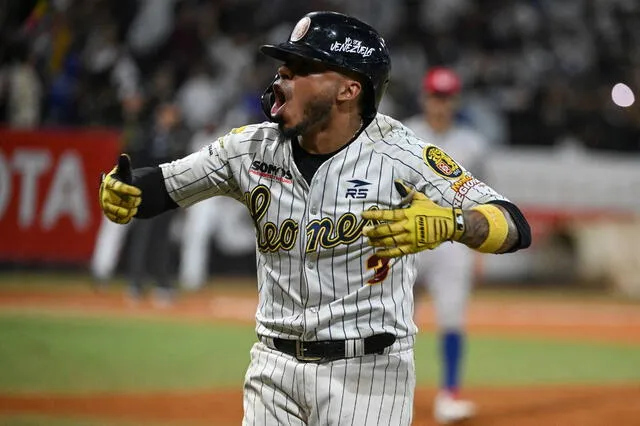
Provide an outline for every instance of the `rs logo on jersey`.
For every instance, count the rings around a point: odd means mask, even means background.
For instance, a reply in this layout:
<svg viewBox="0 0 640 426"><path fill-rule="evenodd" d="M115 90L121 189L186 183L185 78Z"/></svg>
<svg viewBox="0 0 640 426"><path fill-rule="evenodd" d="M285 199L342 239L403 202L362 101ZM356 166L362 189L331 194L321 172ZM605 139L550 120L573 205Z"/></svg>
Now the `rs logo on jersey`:
<svg viewBox="0 0 640 426"><path fill-rule="evenodd" d="M368 193L368 189L367 186L372 184L362 180L354 179L347 181L353 186L349 188L348 187L345 196L345 198L363 199L367 197Z"/></svg>

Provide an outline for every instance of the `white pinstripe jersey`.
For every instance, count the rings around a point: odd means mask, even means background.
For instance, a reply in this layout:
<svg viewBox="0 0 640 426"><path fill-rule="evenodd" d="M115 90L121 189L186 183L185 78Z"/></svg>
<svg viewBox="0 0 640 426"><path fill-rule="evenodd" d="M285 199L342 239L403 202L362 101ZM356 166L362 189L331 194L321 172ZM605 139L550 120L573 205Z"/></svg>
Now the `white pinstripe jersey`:
<svg viewBox="0 0 640 426"><path fill-rule="evenodd" d="M412 288L415 277L414 255L390 261L379 260L360 233L365 224L359 215L363 210L397 208L402 198L393 185L394 179L402 179L440 205L470 207L477 204L503 198L486 185L472 177L440 149L419 139L399 122L379 113L374 121L351 143L322 164L308 185L293 160L291 142L283 138L276 124L267 122L239 128L187 157L161 166L169 194L178 205L184 207L211 196L227 195L245 203L255 223L257 234L257 260L259 304L256 316L258 335L307 340L356 339L384 332L392 333L399 337L412 337L417 331L413 318Z"/></svg>

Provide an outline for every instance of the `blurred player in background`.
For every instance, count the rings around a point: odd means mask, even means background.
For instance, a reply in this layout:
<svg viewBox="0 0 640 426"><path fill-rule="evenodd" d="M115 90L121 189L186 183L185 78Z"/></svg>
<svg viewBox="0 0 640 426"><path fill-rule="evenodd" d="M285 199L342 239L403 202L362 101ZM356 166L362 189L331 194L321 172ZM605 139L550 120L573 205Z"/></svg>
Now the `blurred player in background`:
<svg viewBox="0 0 640 426"><path fill-rule="evenodd" d="M229 255L243 255L255 251L255 233L251 219L244 205L229 197L212 197L196 204L185 211L184 229L182 233L179 278L182 287L187 290L199 290L204 284L208 274L208 266L211 259L209 247L212 239L218 243L217 247ZM224 136L228 130L226 126L221 129L211 120L207 125L195 133L191 139L190 146L191 152L196 152L218 138ZM114 227L119 225L110 222Z"/></svg>
<svg viewBox="0 0 640 426"><path fill-rule="evenodd" d="M93 251L90 267L92 276L97 286L102 287L107 285L112 278L118 263L123 246L125 242L127 233L131 225L119 226L103 217L101 221Z"/></svg>
<svg viewBox="0 0 640 426"><path fill-rule="evenodd" d="M131 224L119 226L103 216L97 235L90 266L92 276L98 285L105 286L115 273ZM122 116L123 120L122 135L122 148L128 150L138 150L144 145L145 129L145 104L150 102L145 100L141 92L137 91L126 96L122 99Z"/></svg>
<svg viewBox="0 0 640 426"><path fill-rule="evenodd" d="M131 230L132 234L129 255L129 295L132 301L136 301L143 296L145 279L150 275L155 285L153 301L158 307L165 307L172 303L175 290L172 285L169 268L171 247L168 243L171 223L176 211L170 211L146 221L136 221ZM191 134L183 124L180 111L176 104L169 102L162 102L153 109L153 118L142 139L144 144L136 149L130 147L135 156L137 165L142 166L156 165L178 158L187 152Z"/></svg>
<svg viewBox="0 0 640 426"><path fill-rule="evenodd" d="M417 285L428 289L435 305L437 327L439 331L442 380L441 389L434 402L434 414L436 421L445 424L461 420L473 416L476 410L475 405L471 402L460 399L458 395L461 382L461 371L465 340L464 321L466 304L472 288L474 278L475 252L464 245L456 244L443 244L435 249L419 253ZM426 73L423 82L422 114L408 119L405 124L413 130L418 137L438 146L462 163L476 178L481 171L482 156L486 151L486 141L479 133L468 127L456 124L456 113L458 109L461 86L460 77L451 69L437 66ZM471 181L469 176L460 180L458 194L464 194L464 182Z"/></svg>

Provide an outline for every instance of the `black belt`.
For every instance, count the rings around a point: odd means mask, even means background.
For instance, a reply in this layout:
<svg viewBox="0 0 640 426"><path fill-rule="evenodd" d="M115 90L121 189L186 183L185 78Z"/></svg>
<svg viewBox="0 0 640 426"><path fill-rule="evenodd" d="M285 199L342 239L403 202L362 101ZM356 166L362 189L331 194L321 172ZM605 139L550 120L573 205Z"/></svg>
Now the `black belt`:
<svg viewBox="0 0 640 426"><path fill-rule="evenodd" d="M346 340L306 341L261 337L261 341L271 348L290 355L303 362L325 362L339 359L350 358L371 354L382 354L386 348L394 343L396 338L393 334L387 333L383 333L362 339Z"/></svg>

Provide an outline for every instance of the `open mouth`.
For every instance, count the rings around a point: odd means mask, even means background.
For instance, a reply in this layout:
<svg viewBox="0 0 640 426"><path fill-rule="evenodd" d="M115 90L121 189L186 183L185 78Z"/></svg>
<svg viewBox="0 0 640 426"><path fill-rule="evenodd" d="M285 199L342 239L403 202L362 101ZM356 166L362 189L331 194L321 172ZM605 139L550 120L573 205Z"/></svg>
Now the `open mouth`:
<svg viewBox="0 0 640 426"><path fill-rule="evenodd" d="M283 108L286 103L286 98L284 90L277 84L273 84L273 91L275 99L271 109L270 113L273 118L277 117Z"/></svg>

